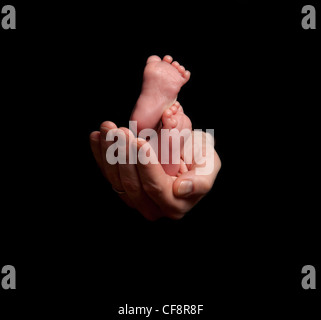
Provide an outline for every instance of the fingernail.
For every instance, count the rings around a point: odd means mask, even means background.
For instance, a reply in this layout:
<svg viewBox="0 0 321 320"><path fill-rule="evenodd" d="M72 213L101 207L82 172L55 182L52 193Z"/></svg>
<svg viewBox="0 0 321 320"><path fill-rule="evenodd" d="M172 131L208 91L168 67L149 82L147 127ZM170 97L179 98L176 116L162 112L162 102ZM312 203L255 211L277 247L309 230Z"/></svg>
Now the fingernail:
<svg viewBox="0 0 321 320"><path fill-rule="evenodd" d="M193 185L192 181L188 180L183 180L180 184L178 190L178 194L181 195L186 195L192 192L193 190Z"/></svg>

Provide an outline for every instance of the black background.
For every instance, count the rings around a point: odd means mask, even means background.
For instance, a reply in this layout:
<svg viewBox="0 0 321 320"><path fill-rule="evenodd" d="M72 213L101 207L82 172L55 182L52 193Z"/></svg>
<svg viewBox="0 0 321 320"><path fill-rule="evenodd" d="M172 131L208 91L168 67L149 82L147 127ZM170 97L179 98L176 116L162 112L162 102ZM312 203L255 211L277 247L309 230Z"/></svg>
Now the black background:
<svg viewBox="0 0 321 320"><path fill-rule="evenodd" d="M0 291L1 312L5 309L12 314L21 312L45 318L49 315L87 315L93 318L112 315L116 318L118 307L127 304L135 306L152 305L159 308L164 304L205 304L204 318L216 316L222 311L228 317L235 314L248 316L301 314L305 316L317 310L321 290L306 291L301 288L302 266L312 263L320 273L320 229L318 224L320 168L319 144L320 30L302 30L301 23L303 5L313 3L256 3L248 1L225 2L220 4L205 2L190 3L104 4L98 1L69 3L43 2L21 3L10 1L17 8L17 30L0 30L1 122L2 147L1 158L1 266L12 263L17 269L17 291ZM137 212L130 210L119 200L100 173L90 152L88 135L107 119L125 127L139 93L145 61L150 54L170 54L192 72L192 78L179 94L179 100L192 120L194 128L215 128L216 150L222 161L222 168L212 191L181 221L161 220L155 223L145 221ZM317 22L321 9L317 3Z"/></svg>

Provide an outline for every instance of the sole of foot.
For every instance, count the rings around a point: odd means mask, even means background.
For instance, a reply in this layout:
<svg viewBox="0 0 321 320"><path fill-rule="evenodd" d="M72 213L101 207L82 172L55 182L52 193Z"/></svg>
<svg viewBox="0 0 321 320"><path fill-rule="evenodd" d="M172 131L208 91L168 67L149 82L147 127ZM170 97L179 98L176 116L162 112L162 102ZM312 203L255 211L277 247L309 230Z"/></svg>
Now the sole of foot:
<svg viewBox="0 0 321 320"><path fill-rule="evenodd" d="M187 83L190 78L190 71L185 70L184 66L180 65L177 61L173 61L172 56L166 55L162 60L160 57L153 55L148 58L146 64L144 71L142 90L131 116L131 121L137 121L138 134L142 129L149 128L154 129L158 128L160 120L164 111L173 105L182 86Z"/></svg>

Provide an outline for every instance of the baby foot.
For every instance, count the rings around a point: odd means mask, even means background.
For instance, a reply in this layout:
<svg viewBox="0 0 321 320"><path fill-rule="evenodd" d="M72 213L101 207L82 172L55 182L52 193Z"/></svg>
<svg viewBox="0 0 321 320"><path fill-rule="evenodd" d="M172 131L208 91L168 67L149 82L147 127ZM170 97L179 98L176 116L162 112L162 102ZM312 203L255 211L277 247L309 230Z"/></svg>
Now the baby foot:
<svg viewBox="0 0 321 320"><path fill-rule="evenodd" d="M176 101L169 109L165 110L162 116L163 129L168 129L170 130L174 128L178 129L178 131L180 131L184 129L188 129L190 130L192 129L192 125L190 120L188 116L186 116L184 112L182 107L178 101Z"/></svg>
<svg viewBox="0 0 321 320"><path fill-rule="evenodd" d="M163 124L162 129L168 129L170 130L174 128L178 130L177 135L184 129L192 130L192 125L190 119L184 114L183 109L179 102L176 101L169 109L165 110L162 116L162 122ZM165 147L169 152L169 164L162 164L163 169L168 175L175 176L178 174L181 168L181 163L174 164L172 160L172 144L169 140L169 145ZM161 136L159 131L159 160L161 164L161 162ZM183 152L184 145L181 142L180 146L179 155Z"/></svg>
<svg viewBox="0 0 321 320"><path fill-rule="evenodd" d="M148 58L144 72L142 90L131 116L130 120L137 121L137 128L138 134L142 129L149 128L157 130L159 126L161 117L164 111L172 105L176 101L178 93L183 85L190 79L190 72L185 70L186 69L177 62L172 62L173 58L167 55L161 61L161 58L157 56L152 56Z"/></svg>

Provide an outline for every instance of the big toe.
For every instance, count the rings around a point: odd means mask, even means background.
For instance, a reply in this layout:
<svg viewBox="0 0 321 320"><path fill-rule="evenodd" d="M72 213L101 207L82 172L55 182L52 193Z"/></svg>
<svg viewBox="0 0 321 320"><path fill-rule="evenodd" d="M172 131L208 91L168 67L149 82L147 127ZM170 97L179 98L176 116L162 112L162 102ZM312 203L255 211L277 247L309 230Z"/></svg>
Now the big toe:
<svg viewBox="0 0 321 320"><path fill-rule="evenodd" d="M161 58L160 57L156 55L154 55L150 56L147 60L147 64L153 62L157 62L161 61Z"/></svg>
<svg viewBox="0 0 321 320"><path fill-rule="evenodd" d="M171 109L166 109L168 110L165 110L162 116L162 121L164 130L165 129L170 129L175 128L177 124L177 120L174 117L173 113Z"/></svg>

